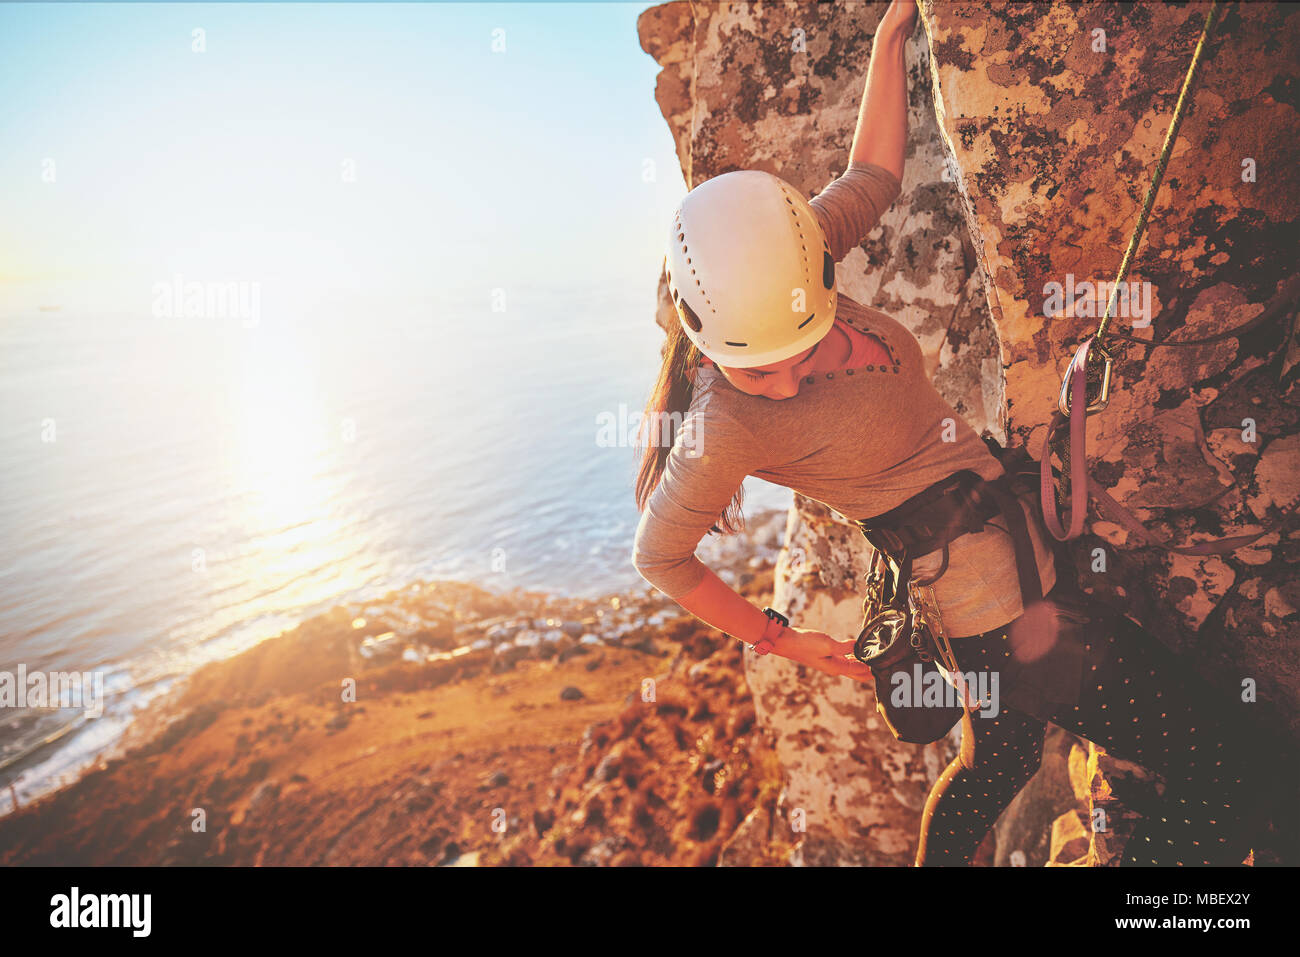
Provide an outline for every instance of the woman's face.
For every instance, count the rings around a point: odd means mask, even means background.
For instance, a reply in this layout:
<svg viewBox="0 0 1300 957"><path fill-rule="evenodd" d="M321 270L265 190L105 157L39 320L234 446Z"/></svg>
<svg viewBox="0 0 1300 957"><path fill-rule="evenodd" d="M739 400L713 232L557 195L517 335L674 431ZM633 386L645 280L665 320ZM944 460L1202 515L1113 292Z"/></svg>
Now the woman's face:
<svg viewBox="0 0 1300 957"><path fill-rule="evenodd" d="M739 390L748 394L777 400L789 398L797 394L802 377L811 370L814 356L821 342L807 350L780 362L761 366L744 368L717 366L722 375Z"/></svg>

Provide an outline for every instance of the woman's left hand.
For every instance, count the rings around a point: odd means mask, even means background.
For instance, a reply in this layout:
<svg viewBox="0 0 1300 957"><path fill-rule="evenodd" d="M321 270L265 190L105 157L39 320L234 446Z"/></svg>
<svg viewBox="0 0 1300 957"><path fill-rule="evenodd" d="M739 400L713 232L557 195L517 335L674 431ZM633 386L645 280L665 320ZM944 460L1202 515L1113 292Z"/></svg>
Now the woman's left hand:
<svg viewBox="0 0 1300 957"><path fill-rule="evenodd" d="M846 677L865 683L873 682L873 678L869 667L852 657L854 642L838 640L822 632L787 627L774 639L761 640L753 646L755 652L760 655L774 653L828 674Z"/></svg>

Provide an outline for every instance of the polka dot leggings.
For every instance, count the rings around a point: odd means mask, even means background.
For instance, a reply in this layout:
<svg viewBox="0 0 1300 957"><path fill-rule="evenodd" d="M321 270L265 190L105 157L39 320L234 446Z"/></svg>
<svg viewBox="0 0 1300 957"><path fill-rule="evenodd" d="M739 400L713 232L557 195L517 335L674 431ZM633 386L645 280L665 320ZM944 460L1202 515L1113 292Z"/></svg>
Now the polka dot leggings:
<svg viewBox="0 0 1300 957"><path fill-rule="evenodd" d="M964 716L960 754L942 772L926 801L916 862L918 866L967 865L999 815L1039 768L1046 720L1092 741L1114 756L1134 761L1163 776L1165 787L1158 806L1142 809L1145 817L1124 848L1123 866L1239 865L1250 851L1250 837L1242 832L1255 810L1252 802L1263 790L1257 781L1260 752L1233 711L1230 695L1210 687L1153 637L1121 614L1094 621L1086 633L1084 676L1077 705L1049 705L1036 716L1009 705L1015 689L1003 689L999 714ZM995 670L1011 655L1005 630L953 640L953 651L963 672Z"/></svg>

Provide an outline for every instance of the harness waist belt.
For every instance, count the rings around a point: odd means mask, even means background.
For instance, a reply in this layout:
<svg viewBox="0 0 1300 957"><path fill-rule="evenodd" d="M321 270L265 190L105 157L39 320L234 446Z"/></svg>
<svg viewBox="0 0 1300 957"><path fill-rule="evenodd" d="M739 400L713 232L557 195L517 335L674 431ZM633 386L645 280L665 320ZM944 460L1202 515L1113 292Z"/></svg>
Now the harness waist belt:
<svg viewBox="0 0 1300 957"><path fill-rule="evenodd" d="M1013 541L1023 608L1043 597L1042 585L1024 513L1016 494L1016 478L1008 473L988 481L971 470L961 470L921 491L898 506L876 517L855 522L871 545L899 565L900 581L909 579L912 559L945 548L944 568L947 563L946 546L963 534L978 532L996 515L1005 515Z"/></svg>

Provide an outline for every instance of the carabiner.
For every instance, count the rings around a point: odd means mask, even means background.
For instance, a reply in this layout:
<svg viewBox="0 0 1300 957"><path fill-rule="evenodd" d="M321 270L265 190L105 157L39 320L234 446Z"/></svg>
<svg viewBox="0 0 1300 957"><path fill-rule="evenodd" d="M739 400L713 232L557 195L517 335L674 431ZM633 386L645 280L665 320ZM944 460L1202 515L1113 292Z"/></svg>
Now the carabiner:
<svg viewBox="0 0 1300 957"><path fill-rule="evenodd" d="M1072 382L1077 369L1082 368L1085 382L1085 395L1092 396L1092 384L1087 375L1095 371L1100 373L1100 384L1094 399L1090 398L1086 406L1086 414L1090 415L1105 409L1108 403L1112 376L1113 358L1103 344L1096 343L1091 336L1078 347L1064 376L1058 400L1058 410L1067 417L1070 413Z"/></svg>

